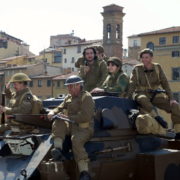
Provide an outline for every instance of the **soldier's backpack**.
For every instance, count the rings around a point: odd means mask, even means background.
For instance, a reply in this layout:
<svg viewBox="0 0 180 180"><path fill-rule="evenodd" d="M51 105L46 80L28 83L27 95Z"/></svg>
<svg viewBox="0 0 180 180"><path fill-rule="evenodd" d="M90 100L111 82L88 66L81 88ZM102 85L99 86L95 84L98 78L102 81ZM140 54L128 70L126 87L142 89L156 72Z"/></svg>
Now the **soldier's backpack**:
<svg viewBox="0 0 180 180"><path fill-rule="evenodd" d="M29 94L30 96L31 98L32 96L32 103L33 101L32 106L32 114L40 114L43 109L42 101L35 95L34 95L30 93L26 93L21 97L20 102L21 103L25 96Z"/></svg>

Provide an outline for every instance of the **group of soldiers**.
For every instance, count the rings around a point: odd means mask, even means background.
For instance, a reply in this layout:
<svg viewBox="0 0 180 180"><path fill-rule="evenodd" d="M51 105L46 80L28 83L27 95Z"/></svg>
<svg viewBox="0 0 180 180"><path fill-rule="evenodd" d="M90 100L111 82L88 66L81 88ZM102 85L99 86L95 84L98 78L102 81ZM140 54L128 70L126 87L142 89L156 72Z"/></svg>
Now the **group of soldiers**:
<svg viewBox="0 0 180 180"><path fill-rule="evenodd" d="M94 124L93 118L94 114L95 104L92 97L92 94L105 93L114 93L120 97L129 98L135 100L139 106L139 114L136 119L136 126L138 131L143 134L166 134L167 123L159 115L156 108L157 107L171 113L173 125L176 133L176 138L180 139L180 105L174 100L166 77L160 65L152 62L153 58L153 52L149 49L145 49L140 52L140 57L142 64L135 66L130 77L130 79L122 70L122 61L117 57L113 57L107 58L104 53L104 50L102 46L98 46L94 47L88 47L84 49L83 56L76 61L75 65L79 70L79 76L73 75L66 79L65 84L67 86L69 93L58 107L50 111L47 115L50 121L54 115L58 115L62 118L71 120L71 122L55 120L52 126L52 134L54 145L54 147L51 152L53 159L58 160L63 160L64 157L62 152L64 139L67 134L71 136L73 154L79 169L80 175L80 180L87 180L91 179L88 166L88 155L83 145L93 136ZM13 114L32 114L34 96L27 86L27 82L31 80L29 78L26 74L18 73L11 77L10 81L6 86L6 96L11 99L8 107L4 106L0 106L0 113ZM2 132L10 128L10 124L6 123L5 125L1 125L0 131ZM13 83L15 92L10 92L10 83ZM11 125L15 126L11 121Z"/></svg>

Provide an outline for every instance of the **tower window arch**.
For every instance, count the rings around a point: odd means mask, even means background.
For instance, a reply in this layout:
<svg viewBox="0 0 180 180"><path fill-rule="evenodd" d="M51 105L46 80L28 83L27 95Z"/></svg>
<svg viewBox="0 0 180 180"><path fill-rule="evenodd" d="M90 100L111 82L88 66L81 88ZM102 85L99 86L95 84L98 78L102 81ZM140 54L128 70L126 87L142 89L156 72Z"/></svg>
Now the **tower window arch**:
<svg viewBox="0 0 180 180"><path fill-rule="evenodd" d="M120 39L120 24L117 24L116 27L116 39Z"/></svg>
<svg viewBox="0 0 180 180"><path fill-rule="evenodd" d="M148 42L146 46L148 48L152 50L154 50L154 43L150 42Z"/></svg>
<svg viewBox="0 0 180 180"><path fill-rule="evenodd" d="M107 30L107 38L110 39L111 29L111 24L107 24L107 28L106 26Z"/></svg>

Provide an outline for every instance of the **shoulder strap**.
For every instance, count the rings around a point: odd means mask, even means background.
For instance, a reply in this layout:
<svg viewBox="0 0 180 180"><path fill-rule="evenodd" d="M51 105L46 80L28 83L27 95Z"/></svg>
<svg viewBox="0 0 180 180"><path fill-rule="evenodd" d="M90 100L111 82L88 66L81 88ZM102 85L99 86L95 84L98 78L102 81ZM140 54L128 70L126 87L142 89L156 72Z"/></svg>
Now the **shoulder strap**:
<svg viewBox="0 0 180 180"><path fill-rule="evenodd" d="M160 74L159 76L160 71L159 73L159 68L157 64L155 64L154 68L155 66L155 71L158 77L158 80L160 80Z"/></svg>
<svg viewBox="0 0 180 180"><path fill-rule="evenodd" d="M27 94L31 94L32 95L31 93L27 92L25 92L21 97L19 103L20 101L20 105L21 104L24 98Z"/></svg>
<svg viewBox="0 0 180 180"><path fill-rule="evenodd" d="M137 83L139 86L139 74L137 66L136 65L135 70L137 79Z"/></svg>
<svg viewBox="0 0 180 180"><path fill-rule="evenodd" d="M82 103L83 102L86 96L86 92L84 93L83 93L82 97L81 101L82 99Z"/></svg>

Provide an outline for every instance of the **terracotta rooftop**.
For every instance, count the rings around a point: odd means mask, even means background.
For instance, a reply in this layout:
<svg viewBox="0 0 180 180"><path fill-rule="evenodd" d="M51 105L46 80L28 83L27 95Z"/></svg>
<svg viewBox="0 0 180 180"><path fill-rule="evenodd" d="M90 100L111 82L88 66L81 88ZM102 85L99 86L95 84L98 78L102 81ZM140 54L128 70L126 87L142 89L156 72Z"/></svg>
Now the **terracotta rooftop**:
<svg viewBox="0 0 180 180"><path fill-rule="evenodd" d="M23 56L16 56L5 58L1 60L0 61L9 61L22 57L28 57L25 55L21 55Z"/></svg>
<svg viewBox="0 0 180 180"><path fill-rule="evenodd" d="M133 37L144 36L149 35L162 34L169 33L180 32L180 26L173 26L175 27L171 27L167 28L154 31L147 32L134 35L130 36L127 37Z"/></svg>
<svg viewBox="0 0 180 180"><path fill-rule="evenodd" d="M72 72L72 73L60 75L55 77L55 78L52 79L54 80L62 80L66 79L72 75L78 75L78 72Z"/></svg>
<svg viewBox="0 0 180 180"><path fill-rule="evenodd" d="M141 63L141 62L135 59L125 58L127 59L123 59L122 63L123 61L123 64L136 65Z"/></svg>

